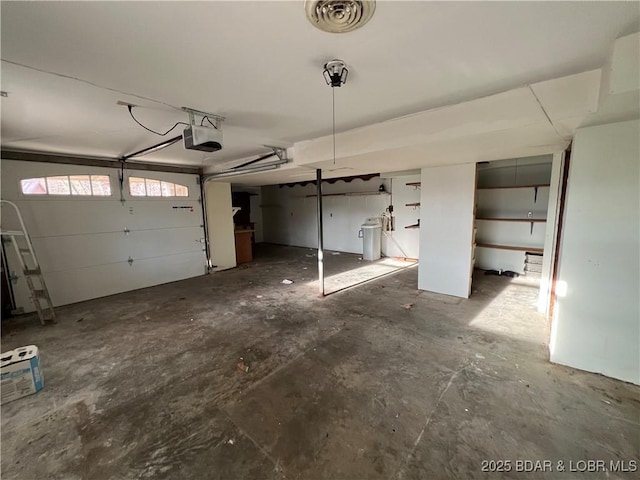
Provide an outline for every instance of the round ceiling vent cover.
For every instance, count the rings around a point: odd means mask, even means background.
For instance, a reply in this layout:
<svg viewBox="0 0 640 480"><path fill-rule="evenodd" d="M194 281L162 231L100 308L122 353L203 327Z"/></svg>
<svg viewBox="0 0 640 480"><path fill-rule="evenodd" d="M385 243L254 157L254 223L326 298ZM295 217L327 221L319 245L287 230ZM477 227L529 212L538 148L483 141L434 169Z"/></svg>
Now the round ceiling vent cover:
<svg viewBox="0 0 640 480"><path fill-rule="evenodd" d="M349 32L361 27L368 22L374 13L376 4L374 0L306 0L305 5L306 14L309 20L313 25L321 30L331 33L344 33Z"/></svg>

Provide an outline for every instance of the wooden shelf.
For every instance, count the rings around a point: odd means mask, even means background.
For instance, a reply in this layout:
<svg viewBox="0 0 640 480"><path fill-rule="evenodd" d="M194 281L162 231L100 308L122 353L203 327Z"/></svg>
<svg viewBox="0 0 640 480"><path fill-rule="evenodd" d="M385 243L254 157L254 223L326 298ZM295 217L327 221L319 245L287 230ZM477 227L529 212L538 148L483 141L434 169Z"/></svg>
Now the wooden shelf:
<svg viewBox="0 0 640 480"><path fill-rule="evenodd" d="M549 184L530 184L532 185L514 186L510 186L488 187L478 187L478 190L503 189L516 189L533 188L544 187L548 187L551 185Z"/></svg>
<svg viewBox="0 0 640 480"><path fill-rule="evenodd" d="M418 207L420 206L420 202L416 202L418 203L409 203L405 204L405 206L410 207Z"/></svg>
<svg viewBox="0 0 640 480"><path fill-rule="evenodd" d="M538 253L543 254L543 248L534 247L516 246L504 245L500 245L481 243L477 243L476 246L479 247L497 249L516 251L521 251L525 252Z"/></svg>
<svg viewBox="0 0 640 480"><path fill-rule="evenodd" d="M510 218L488 217L476 217L476 220L494 221L511 222L537 223L545 223L546 219L521 218Z"/></svg>
<svg viewBox="0 0 640 480"><path fill-rule="evenodd" d="M421 182L409 182L405 184L408 186L419 187L421 186Z"/></svg>
<svg viewBox="0 0 640 480"><path fill-rule="evenodd" d="M415 225L410 225L403 227L406 229L419 229L420 227L420 225L418 224L413 224Z"/></svg>

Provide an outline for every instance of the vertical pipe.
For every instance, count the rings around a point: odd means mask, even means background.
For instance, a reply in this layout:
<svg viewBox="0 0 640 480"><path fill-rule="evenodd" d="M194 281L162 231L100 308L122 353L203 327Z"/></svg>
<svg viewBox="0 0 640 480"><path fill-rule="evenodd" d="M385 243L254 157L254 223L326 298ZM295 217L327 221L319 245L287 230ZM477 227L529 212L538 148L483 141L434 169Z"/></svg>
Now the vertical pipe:
<svg viewBox="0 0 640 480"><path fill-rule="evenodd" d="M207 263L207 273L211 273L212 267L212 261L210 252L210 248L208 234L208 225L206 203L205 190L205 186L207 179L201 174L199 178L201 205L203 224L205 255Z"/></svg>
<svg viewBox="0 0 640 480"><path fill-rule="evenodd" d="M324 287L323 251L323 222L322 199L322 189L321 185L322 181L322 176L321 169L316 169L316 176L317 200L317 215L318 237L318 254L317 252L318 266L319 292L320 297L324 297L325 294Z"/></svg>

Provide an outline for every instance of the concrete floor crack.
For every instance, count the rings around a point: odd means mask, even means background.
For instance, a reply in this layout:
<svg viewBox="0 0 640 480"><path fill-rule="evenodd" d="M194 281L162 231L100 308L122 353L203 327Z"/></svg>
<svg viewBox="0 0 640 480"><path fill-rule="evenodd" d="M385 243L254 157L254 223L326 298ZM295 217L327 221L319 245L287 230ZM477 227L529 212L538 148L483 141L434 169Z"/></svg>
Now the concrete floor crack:
<svg viewBox="0 0 640 480"><path fill-rule="evenodd" d="M396 478L401 479L404 475L404 471L407 464L413 455L416 449L429 425L435 413L439 407L444 396L458 375L467 368L470 366L466 363L463 367L453 372L447 384L440 394L433 408L427 418L424 425L414 443L412 450L407 456L404 463L396 475Z"/></svg>
<svg viewBox="0 0 640 480"><path fill-rule="evenodd" d="M247 438L251 443L255 445L258 449L273 465L276 472L280 474L282 479L288 478L286 474L280 463L279 459L274 459L272 455L261 445L235 422L224 408L220 408L220 410L225 417L237 428L241 435Z"/></svg>

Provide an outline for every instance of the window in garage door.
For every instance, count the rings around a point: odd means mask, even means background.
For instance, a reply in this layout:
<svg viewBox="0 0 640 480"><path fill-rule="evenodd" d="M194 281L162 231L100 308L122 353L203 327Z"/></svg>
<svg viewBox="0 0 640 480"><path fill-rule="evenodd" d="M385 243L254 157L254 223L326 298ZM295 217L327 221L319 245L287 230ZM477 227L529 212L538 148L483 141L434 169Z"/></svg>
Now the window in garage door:
<svg viewBox="0 0 640 480"><path fill-rule="evenodd" d="M68 195L91 196L111 196L110 176L106 175L58 175L56 176L20 179L20 187L21 193L25 195Z"/></svg>
<svg viewBox="0 0 640 480"><path fill-rule="evenodd" d="M182 185L171 182L148 178L130 177L129 180L130 195L135 196L164 197L189 197L189 190L187 186Z"/></svg>

